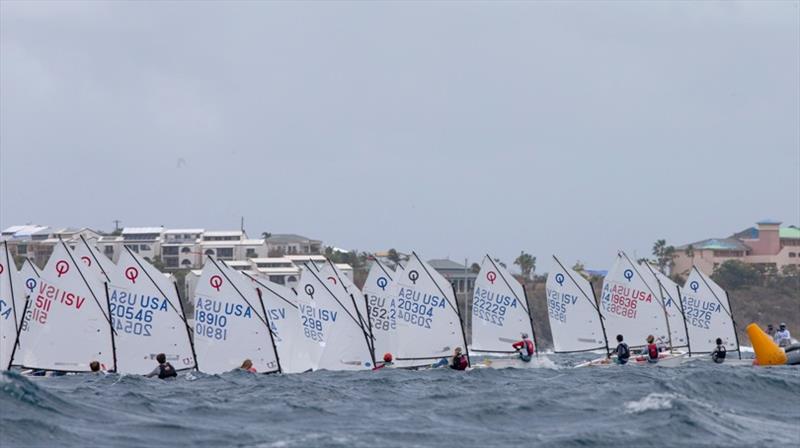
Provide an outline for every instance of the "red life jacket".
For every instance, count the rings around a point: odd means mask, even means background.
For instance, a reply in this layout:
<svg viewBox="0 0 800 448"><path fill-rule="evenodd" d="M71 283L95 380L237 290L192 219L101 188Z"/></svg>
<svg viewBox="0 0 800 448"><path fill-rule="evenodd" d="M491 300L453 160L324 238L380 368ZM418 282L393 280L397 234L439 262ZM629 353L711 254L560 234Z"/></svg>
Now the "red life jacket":
<svg viewBox="0 0 800 448"><path fill-rule="evenodd" d="M528 353L528 355L533 355L535 352L534 345L532 341L528 339L526 339L522 342L524 342Z"/></svg>
<svg viewBox="0 0 800 448"><path fill-rule="evenodd" d="M659 353L657 345L653 343L654 344L648 344L648 352L650 359L658 359L659 357Z"/></svg>
<svg viewBox="0 0 800 448"><path fill-rule="evenodd" d="M466 356L462 354L458 357L455 361L454 369L459 370L466 370L469 364Z"/></svg>

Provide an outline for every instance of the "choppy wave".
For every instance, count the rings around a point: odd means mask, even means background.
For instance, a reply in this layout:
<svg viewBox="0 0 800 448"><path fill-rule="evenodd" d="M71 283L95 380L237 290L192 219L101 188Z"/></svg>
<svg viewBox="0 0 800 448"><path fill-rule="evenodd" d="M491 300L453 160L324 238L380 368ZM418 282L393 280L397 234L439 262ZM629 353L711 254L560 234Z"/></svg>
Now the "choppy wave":
<svg viewBox="0 0 800 448"><path fill-rule="evenodd" d="M464 373L445 369L428 371L318 372L308 374L259 376L238 372L222 375L187 374L172 382L118 375L27 378L13 372L0 375L0 447L84 446L88 443L109 446L213 446L282 447L333 446L352 447L405 446L749 446L775 443L800 445L800 371L793 367L755 368L696 363L680 368L626 367L567 369L578 357L553 357L562 369L478 369Z"/></svg>

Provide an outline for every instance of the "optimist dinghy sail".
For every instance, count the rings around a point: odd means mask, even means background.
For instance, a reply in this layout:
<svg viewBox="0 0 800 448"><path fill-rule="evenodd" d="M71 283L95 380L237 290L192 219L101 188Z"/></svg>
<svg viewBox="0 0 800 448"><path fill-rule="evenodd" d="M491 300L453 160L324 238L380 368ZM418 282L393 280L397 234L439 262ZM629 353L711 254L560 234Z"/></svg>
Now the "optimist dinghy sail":
<svg viewBox="0 0 800 448"><path fill-rule="evenodd" d="M25 311L26 295L19 281L19 276L13 259L10 254L5 240L2 245L2 252L0 256L0 371L7 370L10 366L10 362L14 352Z"/></svg>
<svg viewBox="0 0 800 448"><path fill-rule="evenodd" d="M632 348L639 348L645 346L647 336L652 334L657 340L666 343L670 340L670 329L660 297L646 282L637 267L624 252L619 252L615 262L605 279L602 293L601 308L607 334L621 334Z"/></svg>
<svg viewBox="0 0 800 448"><path fill-rule="evenodd" d="M721 338L725 347L729 351L739 351L739 341L727 293L711 279L694 266L684 286L681 290L682 303L691 344L692 353L711 353L716 347L715 338Z"/></svg>
<svg viewBox="0 0 800 448"><path fill-rule="evenodd" d="M411 258L403 271L397 273L392 290L397 312L397 352L395 358L399 367L414 367L429 366L431 362L451 355L456 347L462 347L469 359L469 354L462 322L455 293L451 284L413 252Z"/></svg>
<svg viewBox="0 0 800 448"><path fill-rule="evenodd" d="M98 278L100 282L108 282L116 269L114 263L99 251L95 246L91 245L81 236L80 241L76 245L74 251L75 257L85 265L85 269Z"/></svg>
<svg viewBox="0 0 800 448"><path fill-rule="evenodd" d="M374 351L377 358L386 353L394 353L396 348L396 331L397 325L395 303L391 297L393 277L397 274L375 259L366 279L363 289L369 308L368 318L372 328Z"/></svg>
<svg viewBox="0 0 800 448"><path fill-rule="evenodd" d="M118 373L135 374L145 374L151 371L156 362L155 358L160 353L164 353L171 364L178 370L193 369L196 365L189 332L175 284L149 263L126 247L119 256L118 268L110 272L109 297L109 308L116 333L117 369Z"/></svg>
<svg viewBox="0 0 800 448"><path fill-rule="evenodd" d="M295 343L297 335L297 329L301 326L299 309L296 292L282 285L274 283L257 276L242 272L243 275L251 280L256 291L260 296L268 315L275 343L281 363L282 373L301 373L311 370L312 366L309 358L298 353L298 348Z"/></svg>
<svg viewBox="0 0 800 448"><path fill-rule="evenodd" d="M669 277L656 270L649 264L645 262L639 263L640 271L653 290L658 292L664 305L671 333L671 339L673 348L689 348L689 342L687 326L684 317L683 308L680 299L680 295L676 295L676 291L679 291L679 286L672 281ZM648 279L648 272L651 274Z"/></svg>
<svg viewBox="0 0 800 448"><path fill-rule="evenodd" d="M553 256L553 263L547 279L546 290L549 319L555 352L560 353L578 352L604 349L608 351L608 342L602 315L596 301L593 289L589 281L573 270L565 267L557 257Z"/></svg>
<svg viewBox="0 0 800 448"><path fill-rule="evenodd" d="M472 343L470 350L474 352L509 353L515 353L511 345L521 339L521 334L533 335L536 351L539 351L532 320L528 307L526 293L522 285L504 268L496 263L490 256L486 255L482 262L480 271L477 278L472 299Z"/></svg>
<svg viewBox="0 0 800 448"><path fill-rule="evenodd" d="M280 372L281 368L267 316L262 303L248 280L241 273L227 267L212 257L208 256L201 275L196 286L194 303L195 307L195 347L198 370L206 373L217 374L230 371L240 366L245 359L251 359L253 366L259 373L269 373Z"/></svg>
<svg viewBox="0 0 800 448"><path fill-rule="evenodd" d="M56 245L45 269L40 272L40 276L30 299L31 312L26 331L20 333L19 348L11 364L27 368L79 372L90 371L89 363L98 360L103 370L115 370L114 335L109 318L108 301L104 287L95 276L85 271L86 265L60 240Z"/></svg>
<svg viewBox="0 0 800 448"><path fill-rule="evenodd" d="M362 322L354 311L356 309L352 298L343 287L334 287L333 282L324 274L330 272L323 268L318 272L311 268L303 269L300 285L301 291L297 294L301 299L299 305L301 316L301 332L297 339L300 345L308 350L312 357L313 370L359 370L372 368L374 361L367 327L362 326Z"/></svg>

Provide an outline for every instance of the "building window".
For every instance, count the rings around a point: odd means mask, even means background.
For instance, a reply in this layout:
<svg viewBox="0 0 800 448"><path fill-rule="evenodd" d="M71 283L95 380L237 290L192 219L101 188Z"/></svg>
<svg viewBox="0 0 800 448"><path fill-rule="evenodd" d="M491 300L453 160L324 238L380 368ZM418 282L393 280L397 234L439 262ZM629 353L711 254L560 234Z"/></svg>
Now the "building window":
<svg viewBox="0 0 800 448"><path fill-rule="evenodd" d="M139 251L139 246L137 245L129 245L125 247L127 247L134 252L138 253Z"/></svg>
<svg viewBox="0 0 800 448"><path fill-rule="evenodd" d="M257 255L255 249L251 248L248 248L246 252L246 258L253 258L257 257Z"/></svg>
<svg viewBox="0 0 800 448"><path fill-rule="evenodd" d="M214 255L214 250L210 249L207 249L205 252L204 251L205 255Z"/></svg>
<svg viewBox="0 0 800 448"><path fill-rule="evenodd" d="M284 276L274 275L273 276L269 276L269 280L274 283L284 285L285 283L285 278Z"/></svg>
<svg viewBox="0 0 800 448"><path fill-rule="evenodd" d="M192 264L190 260L186 259L185 259L181 261L181 263L184 267L188 267Z"/></svg>
<svg viewBox="0 0 800 448"><path fill-rule="evenodd" d="M23 254L27 254L27 245L23 244L19 244L17 247L18 254L23 255Z"/></svg>
<svg viewBox="0 0 800 448"><path fill-rule="evenodd" d="M177 258L166 258L164 259L165 267L168 268L176 268L179 266Z"/></svg>
<svg viewBox="0 0 800 448"><path fill-rule="evenodd" d="M106 246L105 245L104 250L105 255L112 259L114 251L114 250L113 246Z"/></svg>
<svg viewBox="0 0 800 448"><path fill-rule="evenodd" d="M191 252L191 249L188 247L185 247L181 248L181 253L185 253L184 254Z"/></svg>
<svg viewBox="0 0 800 448"><path fill-rule="evenodd" d="M166 256L169 255L178 255L178 247L176 246L164 246L166 247L162 247L162 254Z"/></svg>
<svg viewBox="0 0 800 448"><path fill-rule="evenodd" d="M141 244L140 246L140 250L145 251L147 251L151 250L150 246L145 244Z"/></svg>
<svg viewBox="0 0 800 448"><path fill-rule="evenodd" d="M796 253L792 252L790 252L789 255L790 258L794 258L798 255Z"/></svg>
<svg viewBox="0 0 800 448"><path fill-rule="evenodd" d="M217 252L217 257L222 258L228 258L232 259L233 257L233 248L219 248L215 251Z"/></svg>

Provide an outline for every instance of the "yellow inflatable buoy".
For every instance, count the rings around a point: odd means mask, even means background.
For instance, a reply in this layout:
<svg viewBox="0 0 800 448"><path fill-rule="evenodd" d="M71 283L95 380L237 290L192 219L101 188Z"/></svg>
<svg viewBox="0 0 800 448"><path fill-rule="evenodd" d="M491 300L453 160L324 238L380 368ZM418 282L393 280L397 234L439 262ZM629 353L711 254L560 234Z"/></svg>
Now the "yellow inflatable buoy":
<svg viewBox="0 0 800 448"><path fill-rule="evenodd" d="M756 358L756 364L761 366L784 365L787 363L787 356L783 349L776 344L769 335L764 332L758 325L752 323L745 327L753 347Z"/></svg>

